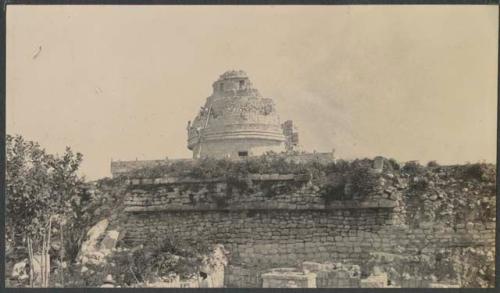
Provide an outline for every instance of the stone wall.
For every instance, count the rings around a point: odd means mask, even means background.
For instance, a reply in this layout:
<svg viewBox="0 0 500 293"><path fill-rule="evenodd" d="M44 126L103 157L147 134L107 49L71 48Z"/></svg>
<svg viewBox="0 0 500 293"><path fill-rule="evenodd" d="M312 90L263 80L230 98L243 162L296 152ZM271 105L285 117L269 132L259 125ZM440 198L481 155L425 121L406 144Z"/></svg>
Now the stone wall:
<svg viewBox="0 0 500 293"><path fill-rule="evenodd" d="M312 183L307 176L270 174L266 175L252 175L237 182L228 182L222 179L196 180L170 178L130 179L126 199L128 217L126 241L136 244L146 241L151 233L198 239L204 241L223 244L230 252L229 266L226 270L225 284L229 287L262 287L261 275L273 268L286 267L299 267L305 261L321 262L330 261L359 265L364 276L369 275L372 268L378 266L387 272L393 284L402 285L423 286L424 282L410 282L409 279L424 276L432 281L454 279L433 266L451 265L436 257L472 249L494 254L495 238L495 219L459 215L467 213L469 202L494 200L494 194L483 183L472 184L466 192L461 189L463 185L448 179L437 183L434 189L417 194L410 183L414 179L385 174L380 175L382 188L367 197L325 201L318 186ZM440 184L450 192L454 187L471 196L464 205L454 204L450 215L446 209L448 201L459 200L454 194L435 195ZM425 211L434 212L434 217L429 218ZM493 260L485 266L495 266Z"/></svg>
<svg viewBox="0 0 500 293"><path fill-rule="evenodd" d="M184 161L193 161L190 159L165 159L161 160L144 160L122 161L111 161L110 165L110 169L113 179L121 175L125 175L133 171L144 168L150 168L158 166L167 165L175 162Z"/></svg>

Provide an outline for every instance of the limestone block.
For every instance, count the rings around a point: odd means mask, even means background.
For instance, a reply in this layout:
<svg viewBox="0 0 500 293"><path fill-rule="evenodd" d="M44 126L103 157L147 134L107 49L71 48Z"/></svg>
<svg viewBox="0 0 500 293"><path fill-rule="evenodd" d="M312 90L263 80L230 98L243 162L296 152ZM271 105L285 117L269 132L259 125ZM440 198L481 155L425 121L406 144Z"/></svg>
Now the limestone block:
<svg viewBox="0 0 500 293"><path fill-rule="evenodd" d="M146 282L145 287L150 288L180 288L181 286L180 278L177 274L175 277L163 280L161 280L154 282Z"/></svg>
<svg viewBox="0 0 500 293"><path fill-rule="evenodd" d="M180 288L199 288L199 280L192 278L194 279L184 280L180 281Z"/></svg>
<svg viewBox="0 0 500 293"><path fill-rule="evenodd" d="M459 288L461 287L457 284L451 284L435 283L430 283L429 286L431 288Z"/></svg>
<svg viewBox="0 0 500 293"><path fill-rule="evenodd" d="M302 268L304 272L317 272L321 271L325 269L325 265L320 263L314 262L306 261L302 263Z"/></svg>
<svg viewBox="0 0 500 293"><path fill-rule="evenodd" d="M90 254L96 251L97 251L97 240L103 235L106 230L108 226L109 222L107 219L103 219L93 226L87 233L87 238L82 244L79 254L79 259L88 254Z"/></svg>
<svg viewBox="0 0 500 293"><path fill-rule="evenodd" d="M280 174L276 174L276 173L274 174L270 174L270 178L268 179L275 180L279 180L280 178Z"/></svg>
<svg viewBox="0 0 500 293"><path fill-rule="evenodd" d="M214 249L214 251L209 255L205 261L205 263L201 269L207 276L200 284L200 287L219 288L223 288L224 284L225 267L228 262L227 255L228 253L222 245L217 245Z"/></svg>
<svg viewBox="0 0 500 293"><path fill-rule="evenodd" d="M295 175L294 180L297 181L309 181L311 178L312 177L308 174L298 174L300 175Z"/></svg>
<svg viewBox="0 0 500 293"><path fill-rule="evenodd" d="M284 268L283 270L275 269L270 272L261 275L263 282L262 288L316 288L316 274L312 273L306 273L294 271L291 270L297 270L294 268Z"/></svg>
<svg viewBox="0 0 500 293"><path fill-rule="evenodd" d="M367 278L365 279L361 279L360 284L361 288L383 288L387 287L388 283L388 279L387 274L383 273L384 274L376 275L371 275Z"/></svg>
<svg viewBox="0 0 500 293"><path fill-rule="evenodd" d="M373 161L373 168L376 170L381 172L383 170L384 164L384 158L380 156L376 157L375 157Z"/></svg>
<svg viewBox="0 0 500 293"><path fill-rule="evenodd" d="M294 174L283 174L285 175L280 175L279 179L282 180L292 180L296 177L295 176Z"/></svg>
<svg viewBox="0 0 500 293"><path fill-rule="evenodd" d="M25 259L25 260L19 262L14 265L12 270L11 277L15 279L21 280L25 280L29 278L27 267L28 265L28 260Z"/></svg>
<svg viewBox="0 0 500 293"><path fill-rule="evenodd" d="M118 231L114 230L109 230L111 231L107 231L105 236L101 242L100 244L100 248L101 250L105 249L110 250L114 249L118 240L119 234L120 234Z"/></svg>

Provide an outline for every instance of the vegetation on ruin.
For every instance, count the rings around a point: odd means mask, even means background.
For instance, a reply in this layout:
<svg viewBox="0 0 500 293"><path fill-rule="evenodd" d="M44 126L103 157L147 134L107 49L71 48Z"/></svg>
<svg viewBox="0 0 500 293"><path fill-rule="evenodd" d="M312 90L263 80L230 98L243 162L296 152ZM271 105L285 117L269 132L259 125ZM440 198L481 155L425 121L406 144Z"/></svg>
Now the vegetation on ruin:
<svg viewBox="0 0 500 293"><path fill-rule="evenodd" d="M194 162L179 161L170 164L140 169L131 172L127 177L132 178L156 178L168 176L175 177L184 177L196 179L202 179L225 178L230 185L230 189L235 188L245 192L249 187L244 179L250 174L285 174L308 175L313 183L322 187L320 192L327 200L342 199L347 198L344 193L345 185L351 181L352 193L362 196L373 192L376 186L378 175L373 172L372 165L372 160L367 159L350 161L352 162L340 160L326 164L323 164L313 160L305 163L298 163L288 159L286 155L270 152L260 156L252 157L242 160L217 159L207 158ZM280 185L275 182L259 183L269 198L277 194L289 193L299 188L304 184L287 184L286 186Z"/></svg>
<svg viewBox="0 0 500 293"><path fill-rule="evenodd" d="M409 188L405 192L403 198L406 206L417 206L407 212L407 220L412 225L417 225L421 222L437 221L451 224L458 222L477 221L486 223L496 218L496 174L495 165L483 163L449 166L424 167L415 162L409 162L409 169L405 164L402 175L406 176L402 182L408 182Z"/></svg>
<svg viewBox="0 0 500 293"><path fill-rule="evenodd" d="M106 178L85 184L78 196L78 205L73 206L72 210L75 219L71 230L67 232L67 243L65 247L68 261L73 262L75 261L82 244L86 237L86 232L101 219L106 218L110 219L112 226L124 221L123 217L126 216L121 212L124 208L123 195L126 188L125 181L121 178L115 179Z"/></svg>
<svg viewBox="0 0 500 293"><path fill-rule="evenodd" d="M424 253L416 255L404 255L381 252L372 252L365 268L371 272L375 266L383 271L387 272L390 280L397 284L403 284L407 279L421 280L425 283L437 282L450 283L459 283L462 287L471 288L478 288L493 287L495 279L495 271L494 266L488 264L494 263L494 253L486 247L453 247L446 249L440 249L429 255Z"/></svg>
<svg viewBox="0 0 500 293"><path fill-rule="evenodd" d="M261 156L251 157L240 160L205 158L195 161L177 161L169 164L139 169L131 172L127 177L134 178L157 178L166 176L179 177L186 177L198 179L225 178L239 178L244 177L249 174L308 174L317 175L329 168L329 166L325 166L313 161L305 164L296 163L287 159L287 156L273 152L269 152Z"/></svg>
<svg viewBox="0 0 500 293"><path fill-rule="evenodd" d="M204 242L169 237L159 238L151 236L145 246L137 248L120 247L100 265L86 264L92 273L82 273L82 265L76 264L76 259L89 228L103 218L109 219L111 228L124 222L123 197L127 190L126 177L106 178L89 183L78 174L83 155L74 152L69 148L61 155L48 154L42 147L19 136L7 136L6 143L6 264L7 274L11 271L12 264L23 259L32 259L34 254L48 254L51 261L51 269L45 281L45 286L100 286L105 276L111 273L120 286L133 286L174 272L184 277L194 274L201 264L202 256L208 253L210 246ZM133 171L127 178L155 178L167 176L198 179L224 178L228 184L226 194L215 199L218 207L225 207L235 194L241 195L258 190L271 199L276 195L293 193L306 185L312 188L324 198L326 203L337 200L361 199L373 193L381 194L388 190L400 194L405 208L405 222L412 228L426 222L436 222L454 227L458 223L495 223L496 211L496 165L481 163L451 166L442 166L433 161L423 165L416 161L410 161L403 165L392 159L384 159L383 170L374 170L373 160L365 159L349 161L338 160L327 164L312 161L305 163L295 163L282 154L269 153L261 156L238 161L207 159L192 162L175 162L167 165ZM484 287L494 282L494 269L489 265L493 260L487 249L466 248L460 247L441 251L434 257L428 258L422 253L408 273L424 276L435 267L443 268L434 272L437 280L460 279L464 286L473 287L477 286ZM247 180L248 174L286 174L307 175L311 180L307 182L256 181L252 183ZM195 192L203 186L194 184L190 190L180 192ZM30 286L27 282L20 286Z"/></svg>
<svg viewBox="0 0 500 293"><path fill-rule="evenodd" d="M433 160L424 166L417 161L410 161L402 165L394 159L384 159L383 172L376 172L373 168L373 159L358 159L351 161L338 160L327 164L312 160L305 163L296 163L285 155L272 152L269 152L261 156L247 158L243 160L236 160L207 158L196 161L177 161L169 164L135 170L126 176L130 178L157 178L166 176L199 179L210 179L219 178L226 179L229 185L227 197L219 199L221 207L225 205L224 201L232 195L232 190L236 189L243 193L252 191L251 187L246 180L248 174L285 174L308 175L311 179L311 183L319 187L319 192L326 202L356 198L361 199L380 190L380 179L383 174L389 173L402 178L410 178L409 184L411 190L415 193L422 193L427 191L429 182L428 175L442 172L466 180L472 179L487 183L495 181L495 168L493 164L479 163L456 166L441 166ZM266 183L260 183L260 188L269 197L279 194L290 193L302 187L303 183L296 185L291 184L283 185L271 181Z"/></svg>
<svg viewBox="0 0 500 293"><path fill-rule="evenodd" d="M53 286L57 283L63 287L69 280L69 271L74 263L89 228L103 218L116 218L114 222L120 222L119 216L123 206L124 179L103 179L93 182L85 182L85 178L79 176L78 172L83 156L67 147L63 155L50 154L37 143L18 136L7 135L6 140L6 262L6 268L9 273L12 265L25 259L30 263L36 255L45 254L50 258L50 271L46 271L41 286ZM23 284L10 283L11 286L29 286L37 276L33 275Z"/></svg>
<svg viewBox="0 0 500 293"><path fill-rule="evenodd" d="M18 258L28 258L30 265L37 254L42 255L44 260L49 255L53 256L60 263L65 259L64 250L71 251L71 241L63 234L69 235L74 232L79 219L77 211L80 207L83 181L77 174L83 156L79 153L74 153L70 148L66 148L65 153L61 156L49 154L37 143L30 141L26 141L23 137L7 135L6 140L6 190L7 194L6 203L6 241L8 248L6 249L7 261ZM42 286L49 286L50 271L43 271L40 276ZM54 255L52 251L55 243L58 243L58 255ZM30 284L33 284L34 274L30 269Z"/></svg>
<svg viewBox="0 0 500 293"><path fill-rule="evenodd" d="M197 240L177 237L173 237L170 235L160 235L152 234L148 237L149 241L143 245L133 248L127 248L125 247L116 249L113 254L108 255L105 261L98 264L88 264L84 265L93 273L81 273L81 265L74 266L71 271L69 285L73 287L98 287L102 284L102 280L109 274L113 276L117 285L121 287L141 287L147 282L153 282L158 280L163 277L178 275L182 278L186 279L197 276L204 261L213 248L213 246L198 239Z"/></svg>

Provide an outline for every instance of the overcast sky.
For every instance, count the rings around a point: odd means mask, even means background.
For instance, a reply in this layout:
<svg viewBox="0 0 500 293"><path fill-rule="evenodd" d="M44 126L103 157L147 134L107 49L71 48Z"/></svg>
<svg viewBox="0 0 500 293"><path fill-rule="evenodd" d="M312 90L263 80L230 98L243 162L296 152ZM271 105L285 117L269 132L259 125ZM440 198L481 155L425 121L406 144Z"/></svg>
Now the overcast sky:
<svg viewBox="0 0 500 293"><path fill-rule="evenodd" d="M7 8L7 132L37 141L50 152L61 153L67 145L84 154L82 172L91 179L110 175L109 165L111 160L178 158L192 157L186 146L186 122L192 120L211 92L211 84L227 69L244 69L263 95L274 99L282 121L291 118L299 128L301 143L305 150L329 151L334 148L338 158L371 157L381 155L401 160L437 161L444 164L496 160L498 6L245 6L16 6Z"/></svg>

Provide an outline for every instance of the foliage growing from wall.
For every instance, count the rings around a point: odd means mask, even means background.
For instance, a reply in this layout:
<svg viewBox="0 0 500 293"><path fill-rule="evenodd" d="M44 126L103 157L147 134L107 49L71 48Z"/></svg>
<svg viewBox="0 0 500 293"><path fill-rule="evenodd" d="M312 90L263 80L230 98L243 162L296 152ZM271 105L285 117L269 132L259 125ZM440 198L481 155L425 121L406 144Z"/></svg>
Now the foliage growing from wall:
<svg viewBox="0 0 500 293"><path fill-rule="evenodd" d="M405 205L409 207L406 214L407 219L411 225L418 225L422 222L435 221L452 225L456 223L466 223L467 221L488 223L496 218L496 204L495 200L496 190L495 165L482 163L452 166L420 167L418 172L406 173L401 174L401 180L408 182L409 187L404 194Z"/></svg>
<svg viewBox="0 0 500 293"><path fill-rule="evenodd" d="M494 182L496 179L496 171L493 165L489 164L481 163L477 163L473 164L467 164L464 169L463 174L466 180L467 179L473 179L485 182Z"/></svg>
<svg viewBox="0 0 500 293"><path fill-rule="evenodd" d="M140 286L142 283L156 280L161 277L166 277L173 274L177 274L182 278L187 278L195 276L199 271L205 257L211 252L213 246L197 239L197 240L178 237L174 237L170 235L156 235L152 234L149 238L150 240L144 245L132 248L119 248L106 257L106 261L99 264L85 264L89 271L82 273L81 266L75 266L72 272L71 281L70 285L78 287L93 287L100 286L104 278L109 274L113 275L117 284L121 287Z"/></svg>
<svg viewBox="0 0 500 293"><path fill-rule="evenodd" d="M311 174L315 177L328 170L333 164L327 165L323 165L313 161L308 163L302 164L287 160L286 156L272 152L256 157L249 157L243 160L236 160L222 159L206 158L191 162L180 161L171 163L171 164L139 169L131 172L128 176L131 178L156 178L165 176L180 177L189 177L198 179L221 178L239 178L244 177L249 174Z"/></svg>
<svg viewBox="0 0 500 293"><path fill-rule="evenodd" d="M427 167L433 168L441 166L434 160L431 160L433 161L429 161L427 164Z"/></svg>
<svg viewBox="0 0 500 293"><path fill-rule="evenodd" d="M395 284L402 285L409 279L420 280L424 280L424 286L429 286L429 283L436 282L454 284L458 283L462 287L470 288L487 287L493 287L495 279L495 271L494 266L488 265L494 263L494 254L490 249L483 247L452 247L448 248L442 248L431 253L415 255L407 255L378 252L371 253L366 265L369 272L376 267L380 270L387 272L390 280Z"/></svg>
<svg viewBox="0 0 500 293"><path fill-rule="evenodd" d="M377 187L378 183L379 174L375 173L372 167L372 161L364 159L366 160L356 160L352 162L351 167L350 174L350 178L352 186L352 190L355 195L360 196L365 196L373 193Z"/></svg>
<svg viewBox="0 0 500 293"><path fill-rule="evenodd" d="M402 169L402 172L409 174L414 175L422 174L424 172L425 168L417 161L408 161L410 162L406 162Z"/></svg>
<svg viewBox="0 0 500 293"><path fill-rule="evenodd" d="M350 162L344 161L338 161L329 171L331 172L327 175L327 179L320 183L321 189L320 193L327 203L333 200L340 200L351 199L354 197L363 198L375 192L379 182L378 181L380 175L374 171L372 167L373 161L366 159L361 160L355 160Z"/></svg>
<svg viewBox="0 0 500 293"><path fill-rule="evenodd" d="M145 168L131 172L130 178L153 178L166 176L179 177L186 177L198 179L225 178L228 184L226 197L216 199L219 206L223 207L237 189L241 194L251 190L253 186L244 179L250 174L284 174L309 175L313 184L320 186L322 194L326 201L348 199L354 196L362 198L374 192L378 183L379 174L375 173L372 168L373 161L368 159L356 160L350 162L341 160L327 164L322 164L316 161L298 163L287 159L285 155L269 152L261 156L248 158L244 160L236 160L205 158L195 162L175 162L169 165L163 165L150 168ZM260 183L260 189L264 191L268 198L279 194L290 193L303 186L303 184L296 185L288 183L285 185L274 182ZM386 168L394 169L391 163L387 163ZM345 190L347 184L350 188L346 194Z"/></svg>

